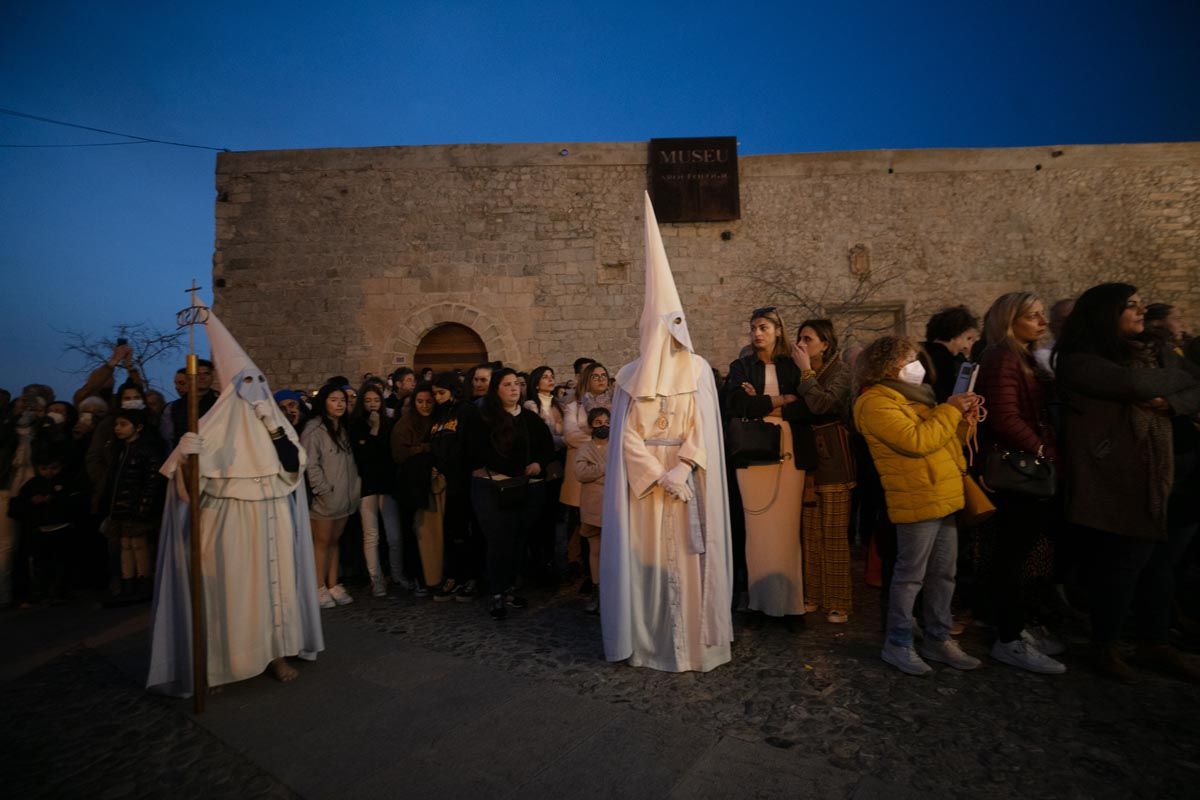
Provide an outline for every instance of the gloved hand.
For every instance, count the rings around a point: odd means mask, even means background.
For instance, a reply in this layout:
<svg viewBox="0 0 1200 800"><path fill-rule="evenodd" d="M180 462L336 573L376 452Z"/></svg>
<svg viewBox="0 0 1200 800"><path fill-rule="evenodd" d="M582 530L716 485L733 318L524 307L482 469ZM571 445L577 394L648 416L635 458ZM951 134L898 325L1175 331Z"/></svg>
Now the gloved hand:
<svg viewBox="0 0 1200 800"><path fill-rule="evenodd" d="M691 465L682 462L662 475L658 482L663 486L665 490L683 502L689 502L695 494L687 481L692 471Z"/></svg>
<svg viewBox="0 0 1200 800"><path fill-rule="evenodd" d="M272 430L273 417L271 401L263 399L253 403L253 408L254 412L257 417L269 431Z"/></svg>
<svg viewBox="0 0 1200 800"><path fill-rule="evenodd" d="M187 456L196 455L200 455L203 445L203 438L197 433L188 432L181 437L179 448L182 453Z"/></svg>

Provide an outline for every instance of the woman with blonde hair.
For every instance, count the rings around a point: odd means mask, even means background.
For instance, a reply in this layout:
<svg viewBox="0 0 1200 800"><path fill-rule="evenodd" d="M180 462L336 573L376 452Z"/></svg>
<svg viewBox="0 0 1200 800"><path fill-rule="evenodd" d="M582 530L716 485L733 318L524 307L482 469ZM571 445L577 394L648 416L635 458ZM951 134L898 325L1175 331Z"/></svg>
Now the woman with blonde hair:
<svg viewBox="0 0 1200 800"><path fill-rule="evenodd" d="M568 518L569 534L567 549L568 570L572 573L584 572L583 543L579 527L579 510L581 499L581 483L575 475L575 465L577 450L591 441L591 427L588 422L588 413L595 407L610 408L612 403L612 392L609 374L606 368L598 362L590 362L582 367L579 380L574 388L572 401L562 408L562 438L567 446L560 499L561 503L571 508ZM588 575L581 588L586 593L598 576Z"/></svg>
<svg viewBox="0 0 1200 800"><path fill-rule="evenodd" d="M799 422L785 422L786 408L797 402L801 372L795 363L781 318L775 306L752 310L749 322L752 352L731 363L727 380L732 427L744 420L758 420L780 427L780 460L773 464L737 463L739 454L732 452L745 515L746 539L745 547L750 608L772 617L791 617L802 622L805 611L804 571L801 544L801 512L806 470L816 466L813 452L797 453Z"/></svg>
<svg viewBox="0 0 1200 800"><path fill-rule="evenodd" d="M906 674L923 675L933 671L924 659L935 660L964 671L979 667L979 660L963 652L949 634L952 625L951 602L955 587L957 544L955 514L964 506L963 481L966 465L963 450L966 417L978 407L978 397L971 393L955 394L939 405L932 387L924 382L925 370L918 359L919 345L908 337L883 336L866 347L856 363L857 384L863 388L854 406L854 423L866 441L883 485L889 518L897 527L896 557L889 594L885 640L880 658ZM913 647L913 604L923 588L925 634L919 654Z"/></svg>
<svg viewBox="0 0 1200 800"><path fill-rule="evenodd" d="M852 490L855 485L856 472L847 425L849 420L851 381L850 369L839 357L838 342L833 323L826 319L811 319L801 323L791 357L799 370L796 402L786 407L783 418L809 427L817 456L816 468L806 474L802 518L805 585L808 611L824 610L828 623L847 623L852 609L851 564L848 534Z"/></svg>
<svg viewBox="0 0 1200 800"><path fill-rule="evenodd" d="M1011 292L996 299L986 313L985 338L989 345L984 352L976 385L979 392L987 398L988 416L979 429L984 457L993 452L1021 453L1052 463L1058 459L1056 436L1049 416L1048 401L1054 395L1053 376L1045 372L1034 357L1033 349L1049 327L1041 300L1029 292ZM1014 492L997 492L992 496L998 512L993 522L996 534L992 551L990 583L997 637L991 655L1000 662L1041 674L1062 674L1066 667L1049 656L1063 652L1063 645L1048 637L1039 637L1025 628L1029 611L1025 600L1025 564L1056 518L1056 506L1052 498L1040 498Z"/></svg>

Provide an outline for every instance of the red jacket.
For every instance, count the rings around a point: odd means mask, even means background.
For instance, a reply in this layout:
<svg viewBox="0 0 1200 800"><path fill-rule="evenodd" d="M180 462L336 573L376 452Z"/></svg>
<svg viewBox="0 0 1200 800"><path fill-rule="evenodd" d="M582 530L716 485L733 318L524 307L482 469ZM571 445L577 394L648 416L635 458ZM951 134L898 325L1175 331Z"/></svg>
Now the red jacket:
<svg viewBox="0 0 1200 800"><path fill-rule="evenodd" d="M975 391L984 397L987 417L980 427L981 443L985 449L992 447L1034 453L1042 446L1044 455L1052 460L1058 460L1055 432L1051 424L1046 402L1052 395L1053 379L1044 372L1040 373L1032 355L1026 357L1027 364L1034 372L1030 374L1020 366L1021 356L1004 346L992 346L984 352Z"/></svg>

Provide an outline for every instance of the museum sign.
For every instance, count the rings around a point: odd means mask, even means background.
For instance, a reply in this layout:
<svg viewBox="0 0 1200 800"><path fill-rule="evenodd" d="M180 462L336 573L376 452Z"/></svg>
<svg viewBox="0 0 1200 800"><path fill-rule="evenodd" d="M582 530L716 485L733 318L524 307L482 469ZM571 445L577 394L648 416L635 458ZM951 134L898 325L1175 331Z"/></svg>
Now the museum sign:
<svg viewBox="0 0 1200 800"><path fill-rule="evenodd" d="M740 202L736 137L713 137L709 138L658 138L649 141L649 189L658 220L663 223L724 221L740 219Z"/></svg>

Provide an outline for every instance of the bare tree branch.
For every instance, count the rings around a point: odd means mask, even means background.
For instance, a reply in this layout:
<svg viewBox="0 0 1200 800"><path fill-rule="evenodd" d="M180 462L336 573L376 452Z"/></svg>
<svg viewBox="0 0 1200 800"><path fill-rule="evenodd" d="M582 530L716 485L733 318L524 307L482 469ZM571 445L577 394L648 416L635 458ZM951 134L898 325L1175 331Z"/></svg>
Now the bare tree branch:
<svg viewBox="0 0 1200 800"><path fill-rule="evenodd" d="M165 356L175 354L184 350L185 329L165 330L148 323L122 324L115 325L111 335L101 335L68 329L54 329L64 337L63 353L77 355L81 362L80 366L69 371L75 374L88 374L99 364L108 360L117 346L117 341L123 338L133 351L132 363L143 376L147 375L147 365Z"/></svg>

